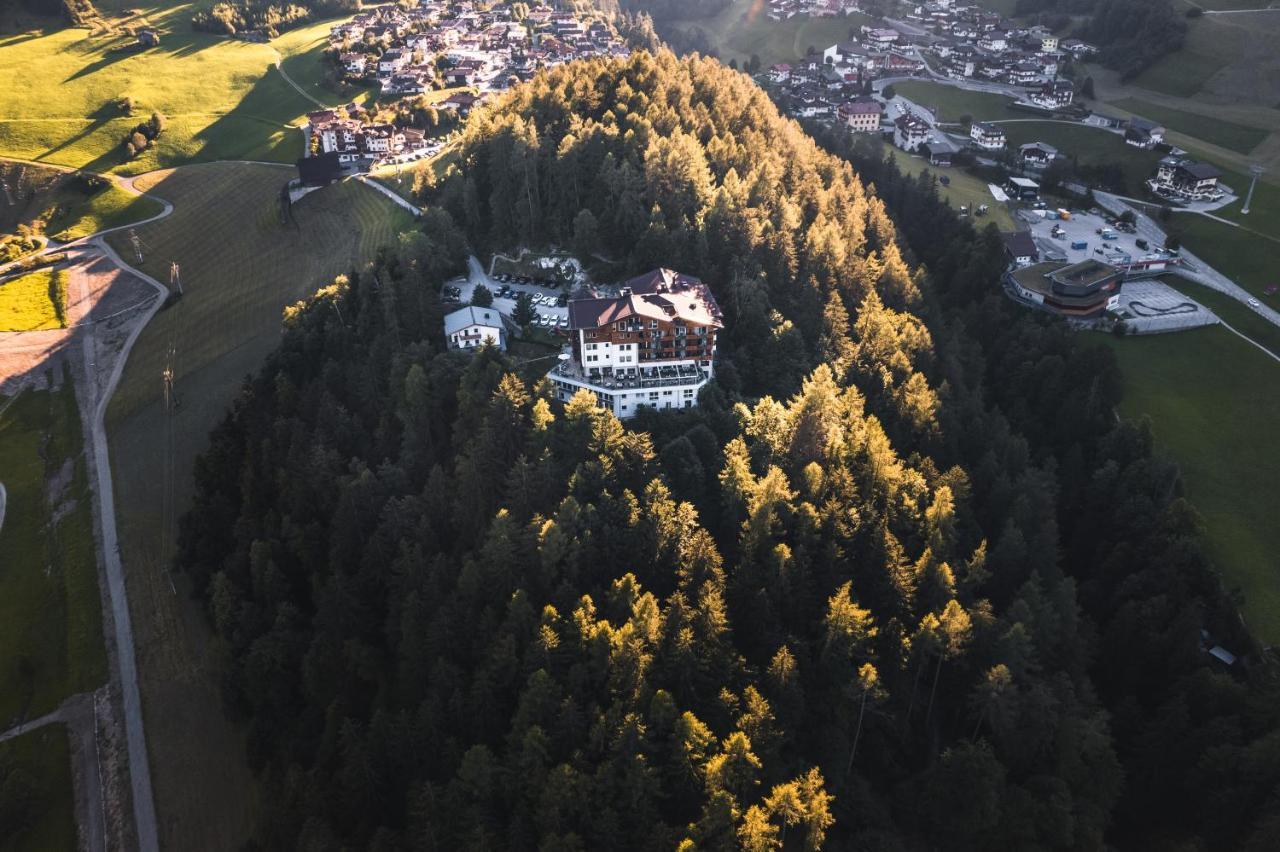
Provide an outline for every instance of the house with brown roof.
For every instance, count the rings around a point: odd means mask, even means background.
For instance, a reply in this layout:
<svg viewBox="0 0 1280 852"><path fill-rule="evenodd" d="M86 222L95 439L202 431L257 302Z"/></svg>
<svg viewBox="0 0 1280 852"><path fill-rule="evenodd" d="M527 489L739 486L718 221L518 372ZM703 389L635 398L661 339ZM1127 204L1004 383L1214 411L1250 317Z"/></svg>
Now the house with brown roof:
<svg viewBox="0 0 1280 852"><path fill-rule="evenodd" d="M661 268L620 283L617 296L600 297L590 293L578 293L568 302L570 341L568 355L547 375L559 400L566 401L582 389L596 395L599 404L623 419L634 416L642 405L665 410L696 406L698 393L713 377L717 334L723 327L723 316L709 287L697 277Z"/></svg>

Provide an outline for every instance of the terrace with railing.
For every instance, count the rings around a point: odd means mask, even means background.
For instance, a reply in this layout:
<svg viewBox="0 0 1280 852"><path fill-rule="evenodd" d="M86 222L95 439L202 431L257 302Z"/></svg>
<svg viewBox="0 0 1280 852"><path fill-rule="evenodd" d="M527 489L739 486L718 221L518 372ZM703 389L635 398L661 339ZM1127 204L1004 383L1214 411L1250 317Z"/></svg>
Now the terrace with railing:
<svg viewBox="0 0 1280 852"><path fill-rule="evenodd" d="M552 377L562 377L608 390L641 389L694 385L707 381L711 377L707 370L693 365L670 365L647 367L615 368L607 372L603 370L586 371L575 361L571 359L559 363L551 372Z"/></svg>

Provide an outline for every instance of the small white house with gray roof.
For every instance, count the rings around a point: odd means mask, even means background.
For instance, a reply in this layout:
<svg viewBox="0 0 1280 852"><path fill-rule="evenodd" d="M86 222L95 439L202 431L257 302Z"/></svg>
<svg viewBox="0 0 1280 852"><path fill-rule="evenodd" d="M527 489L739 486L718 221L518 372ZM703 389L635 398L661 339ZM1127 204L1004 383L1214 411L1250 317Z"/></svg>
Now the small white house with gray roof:
<svg viewBox="0 0 1280 852"><path fill-rule="evenodd" d="M496 308L488 307L467 306L446 315L444 319L446 338L451 349L476 349L488 342L502 350L506 350L506 333L503 319Z"/></svg>

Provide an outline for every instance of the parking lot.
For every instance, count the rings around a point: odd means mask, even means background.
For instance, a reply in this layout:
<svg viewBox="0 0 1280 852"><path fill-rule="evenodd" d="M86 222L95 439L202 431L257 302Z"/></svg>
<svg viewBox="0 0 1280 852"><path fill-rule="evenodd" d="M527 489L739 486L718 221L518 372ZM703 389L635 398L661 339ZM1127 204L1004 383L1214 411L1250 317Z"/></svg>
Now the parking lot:
<svg viewBox="0 0 1280 852"><path fill-rule="evenodd" d="M533 325L543 328L568 331L568 308L560 300L567 300L567 292L561 288L537 283L531 278L502 275L491 277L485 272L478 260L472 257L469 261L470 277L450 280L444 286L458 288L458 304L470 303L476 284L483 283L494 295L494 307L501 313L509 317L514 313L517 297L521 292L529 293L534 299L534 309L538 316Z"/></svg>
<svg viewBox="0 0 1280 852"><path fill-rule="evenodd" d="M1116 254L1127 254L1133 259L1157 252L1164 238L1156 234L1145 234L1140 228L1131 233L1117 230L1102 216L1084 212L1072 212L1070 220L1056 219L1038 219L1030 224L1030 229L1043 260L1047 254L1058 253L1071 263L1091 258L1105 260ZM1106 240L1097 232L1104 228L1113 228L1116 239ZM1060 237L1051 236L1055 227L1060 229ZM1075 249L1071 245L1083 243L1085 248ZM1145 248L1139 241L1145 242Z"/></svg>

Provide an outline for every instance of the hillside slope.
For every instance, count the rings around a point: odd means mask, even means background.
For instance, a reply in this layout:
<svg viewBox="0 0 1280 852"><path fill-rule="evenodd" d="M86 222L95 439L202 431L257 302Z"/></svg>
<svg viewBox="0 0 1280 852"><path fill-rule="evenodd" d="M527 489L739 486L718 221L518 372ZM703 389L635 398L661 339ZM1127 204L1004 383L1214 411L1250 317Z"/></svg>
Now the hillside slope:
<svg viewBox="0 0 1280 852"><path fill-rule="evenodd" d="M1238 846L1264 822L1275 769L1237 780L1231 765L1264 766L1277 712L1264 680L1252 685L1212 672L1199 646L1201 625L1243 651L1250 643L1200 552L1193 514L1171 493L1177 470L1155 458L1144 430L1115 422L1115 360L1032 316L1008 312L994 285L1002 265L998 237L959 224L926 178L905 179L886 163L863 163L879 190L776 113L758 87L715 62L663 55L566 65L511 91L468 124L456 169L424 190L433 208L418 236L287 313L281 347L249 385L198 467L196 508L183 520L179 563L203 598L231 670L227 695L250 721L249 752L270 791L256 837L263 848L363 846L453 849L1099 848L1115 835L1160 845ZM535 370L489 349L471 357L444 351L436 290L462 257L460 229L482 247L571 241L635 271L662 264L704 277L716 294L727 322L716 381L692 411L617 421L585 395L553 405ZM1228 763L1184 731L1236 727ZM1204 784L1231 796L1231 814L1201 802ZM909 241L935 271L930 277L903 248ZM1166 717L1154 749L1144 720ZM1160 760L1199 768L1163 777Z"/></svg>

